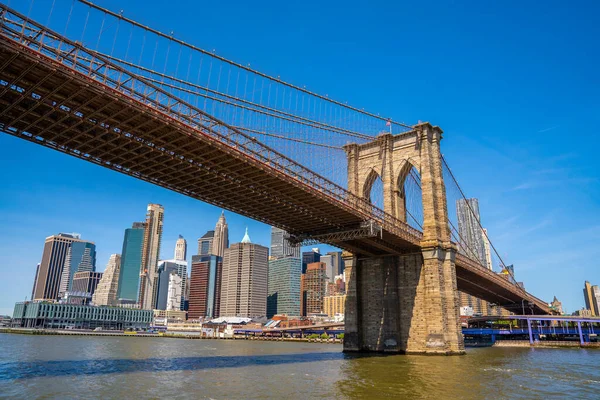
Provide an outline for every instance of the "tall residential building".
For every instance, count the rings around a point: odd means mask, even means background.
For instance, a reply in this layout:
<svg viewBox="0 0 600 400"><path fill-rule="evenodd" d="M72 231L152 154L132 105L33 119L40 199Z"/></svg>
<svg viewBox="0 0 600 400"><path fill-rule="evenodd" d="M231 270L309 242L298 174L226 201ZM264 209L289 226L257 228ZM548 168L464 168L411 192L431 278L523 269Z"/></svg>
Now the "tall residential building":
<svg viewBox="0 0 600 400"><path fill-rule="evenodd" d="M323 310L323 299L325 295L327 278L326 273L326 264L321 262L316 262L308 264L306 274L305 272L303 282L304 286L302 289L306 294L306 302L305 309L306 315L313 313L321 313Z"/></svg>
<svg viewBox="0 0 600 400"><path fill-rule="evenodd" d="M185 261L187 258L187 243L185 239L184 239L182 235L178 235L180 236L176 242L174 257L175 260Z"/></svg>
<svg viewBox="0 0 600 400"><path fill-rule="evenodd" d="M120 302L131 303L135 303L138 299L138 295L140 276L140 272L142 265L142 256L145 227L145 223L141 222L134 222L132 227L125 230L122 249L117 298Z"/></svg>
<svg viewBox="0 0 600 400"><path fill-rule="evenodd" d="M600 316L600 291L597 285L592 286L589 281L585 281L583 291L586 308L590 310L592 316Z"/></svg>
<svg viewBox="0 0 600 400"><path fill-rule="evenodd" d="M92 302L96 305L108 305L112 306L117 305L117 294L119 279L121 259L121 254L112 254L109 260L105 270L92 297Z"/></svg>
<svg viewBox="0 0 600 400"><path fill-rule="evenodd" d="M214 238L212 246L212 254L220 257L224 256L225 251L229 246L228 226L223 211L215 227L214 234Z"/></svg>
<svg viewBox="0 0 600 400"><path fill-rule="evenodd" d="M459 241L460 239L459 248L463 253L479 262L483 265L489 268L486 255L484 240L484 235L480 223L480 215L478 201L475 197L470 199L460 199L456 201L456 208L458 221ZM471 295L460 292L459 295L461 308L467 307L471 307L475 315L488 315L490 312L489 307L487 302Z"/></svg>
<svg viewBox="0 0 600 400"><path fill-rule="evenodd" d="M176 273L181 279L181 298L179 302L182 311L184 310L185 300L185 294L187 282L187 261L183 260L161 260L158 265L156 285L157 287L157 297L155 300L155 309L160 310L166 310L168 305L169 287L168 288L171 273Z"/></svg>
<svg viewBox="0 0 600 400"><path fill-rule="evenodd" d="M140 272L139 305L143 309L154 309L157 295L157 273L163 227L164 209L160 204L149 204L147 208L142 256L142 266Z"/></svg>
<svg viewBox="0 0 600 400"><path fill-rule="evenodd" d="M299 257L283 257L269 260L268 265L268 287L267 310L267 317L270 318L274 315L279 314L285 314L291 316L300 316L300 290L302 263Z"/></svg>
<svg viewBox="0 0 600 400"><path fill-rule="evenodd" d="M216 318L220 316L220 305L222 274L223 265L222 258L215 255L193 255L192 262L190 280L190 288L188 312L188 319L212 318Z"/></svg>
<svg viewBox="0 0 600 400"><path fill-rule="evenodd" d="M202 237L198 239L198 255L208 255L212 254L213 248L213 244L215 232L214 230L210 230L205 233Z"/></svg>
<svg viewBox="0 0 600 400"><path fill-rule="evenodd" d="M234 244L226 250L223 260L223 274L222 278L220 312L221 316L257 317L266 315L268 267L268 248L251 242L246 228L246 233L241 243Z"/></svg>
<svg viewBox="0 0 600 400"><path fill-rule="evenodd" d="M459 199L456 203L458 222L459 239L460 241L459 245L464 253L470 257L478 261L484 265L486 264L486 260L484 244L484 237L480 223L480 217L478 199L473 198L469 199Z"/></svg>
<svg viewBox="0 0 600 400"><path fill-rule="evenodd" d="M271 234L271 238L270 259L277 259L285 257L291 257L295 258L300 259L300 246L294 246L290 244L286 237L287 233L286 231L276 227L272 227Z"/></svg>
<svg viewBox="0 0 600 400"><path fill-rule="evenodd" d="M77 272L74 274L72 287L71 292L81 292L88 293L93 296L98 285L104 273L98 272L94 272L87 271L83 272Z"/></svg>
<svg viewBox="0 0 600 400"><path fill-rule="evenodd" d="M337 294L333 295L325 296L323 300L323 312L330 317L334 317L338 314L344 315L345 311L345 307L346 295L344 294Z"/></svg>
<svg viewBox="0 0 600 400"><path fill-rule="evenodd" d="M181 311L183 308L182 297L183 299L182 284L182 278L174 271L172 271L169 276L168 291L167 305L166 310L170 311L175 310Z"/></svg>
<svg viewBox="0 0 600 400"><path fill-rule="evenodd" d="M68 249L61 277L59 292L60 297L68 291L71 291L73 278L76 272L94 272L95 270L96 254L94 242L80 241L74 241Z"/></svg>
<svg viewBox="0 0 600 400"><path fill-rule="evenodd" d="M78 234L71 234L59 233L59 234L47 237L46 239L38 273L33 296L33 300L58 300L61 279L66 258L70 248L73 242L81 242L80 238Z"/></svg>
<svg viewBox="0 0 600 400"><path fill-rule="evenodd" d="M318 249L314 249L311 251L302 253L302 274L306 273L307 268L308 264L314 263L320 261L321 254L317 251Z"/></svg>
<svg viewBox="0 0 600 400"><path fill-rule="evenodd" d="M493 270L493 265L491 251L491 247L487 232L487 229L483 228L483 242L484 248L485 262L484 266L486 266L489 270Z"/></svg>

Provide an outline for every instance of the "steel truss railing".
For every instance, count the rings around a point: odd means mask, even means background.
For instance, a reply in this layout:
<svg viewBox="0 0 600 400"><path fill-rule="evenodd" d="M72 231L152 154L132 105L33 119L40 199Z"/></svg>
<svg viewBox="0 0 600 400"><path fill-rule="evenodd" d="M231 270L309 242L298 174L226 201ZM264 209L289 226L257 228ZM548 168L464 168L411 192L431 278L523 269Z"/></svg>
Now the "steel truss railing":
<svg viewBox="0 0 600 400"><path fill-rule="evenodd" d="M386 230L417 245L422 236L421 232L371 204L371 203L312 171L284 155L263 144L254 138L184 101L138 75L113 63L96 52L55 32L0 3L0 31L2 40L12 40L60 63L67 67L122 93L126 96L153 108L155 112L174 119L193 129L199 136L206 135L264 164L273 170L282 172L306 187L310 188L360 214L364 220L373 220ZM7 82L8 86L15 90L24 91ZM40 98L33 90L29 95L35 98ZM118 127L109 127L117 132L122 133ZM68 110L68 105L59 106ZM173 153L173 157L184 157Z"/></svg>
<svg viewBox="0 0 600 400"><path fill-rule="evenodd" d="M489 280L494 282L504 287L509 288L518 287L520 292L522 292L526 298L527 297L539 308L543 310L548 308L547 303L527 292L522 288L509 281L498 274L482 266L480 262L476 261L464 254L460 253L456 257L456 262L464 267L480 271L487 276Z"/></svg>
<svg viewBox="0 0 600 400"><path fill-rule="evenodd" d="M373 221L363 221L358 228L321 234L301 235L287 235L287 239L294 247L315 245L321 243L330 243L335 245L335 242L377 237L382 236L382 228Z"/></svg>

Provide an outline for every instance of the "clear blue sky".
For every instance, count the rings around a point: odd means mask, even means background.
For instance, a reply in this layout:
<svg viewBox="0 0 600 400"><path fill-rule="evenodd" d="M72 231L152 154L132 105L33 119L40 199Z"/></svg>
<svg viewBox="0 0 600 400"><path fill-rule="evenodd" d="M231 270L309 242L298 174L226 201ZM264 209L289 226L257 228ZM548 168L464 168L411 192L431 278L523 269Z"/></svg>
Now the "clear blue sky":
<svg viewBox="0 0 600 400"><path fill-rule="evenodd" d="M483 222L506 261L514 263L516 276L532 293L550 302L555 294L570 312L583 306L582 288L585 279L600 285L600 163L596 148L600 134L600 26L597 22L600 4L594 1L564 2L419 2L301 2L169 2L141 0L97 0L99 4L166 32L174 31L177 37L258 69L357 106L410 123L425 119L444 128L443 152L468 195L479 198ZM13 303L30 296L35 266L40 259L45 236L61 232L79 232L97 245L99 270L103 270L110 254L120 252L124 228L144 217L147 202L157 202L166 206L162 257L171 257L177 234L185 235L193 252L197 238L213 227L221 210L200 202L5 135L0 135L0 314L12 314ZM231 242L240 240L247 225L254 242L269 245L269 227L227 212ZM11 1L10 5L26 13L30 0ZM71 1L57 0L61 12L67 11Z"/></svg>

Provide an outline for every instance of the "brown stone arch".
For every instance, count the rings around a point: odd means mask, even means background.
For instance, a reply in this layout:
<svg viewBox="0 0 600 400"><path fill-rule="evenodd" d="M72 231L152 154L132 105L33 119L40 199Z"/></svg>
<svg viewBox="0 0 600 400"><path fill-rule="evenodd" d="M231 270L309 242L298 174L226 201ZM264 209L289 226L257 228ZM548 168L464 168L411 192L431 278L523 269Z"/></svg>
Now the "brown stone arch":
<svg viewBox="0 0 600 400"><path fill-rule="evenodd" d="M395 176L394 182L395 186L394 191L396 195L395 204L394 216L404 222L407 222L406 196L405 189L405 182L412 168L414 168L419 172L418 163L411 159L402 160ZM423 202L423 198L421 198L421 202Z"/></svg>
<svg viewBox="0 0 600 400"><path fill-rule="evenodd" d="M380 175L375 168L371 168L370 172L366 176L363 182L362 187L362 198L368 201L372 204L374 203L371 198L371 194L374 184L378 178L382 179Z"/></svg>

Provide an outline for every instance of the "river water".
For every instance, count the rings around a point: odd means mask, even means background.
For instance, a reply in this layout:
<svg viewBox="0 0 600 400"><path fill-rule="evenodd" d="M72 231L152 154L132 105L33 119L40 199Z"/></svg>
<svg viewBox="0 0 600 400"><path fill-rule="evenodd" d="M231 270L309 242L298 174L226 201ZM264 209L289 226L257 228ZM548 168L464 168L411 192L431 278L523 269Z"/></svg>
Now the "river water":
<svg viewBox="0 0 600 400"><path fill-rule="evenodd" d="M139 398L200 399L277 399L283 398L354 399L535 399L559 398L600 399L600 350L568 349L489 348L468 349L466 356L442 357L412 356L354 356L341 353L341 345L288 342L171 339L163 338L40 336L0 334L0 398L36 399L75 398L133 399Z"/></svg>

